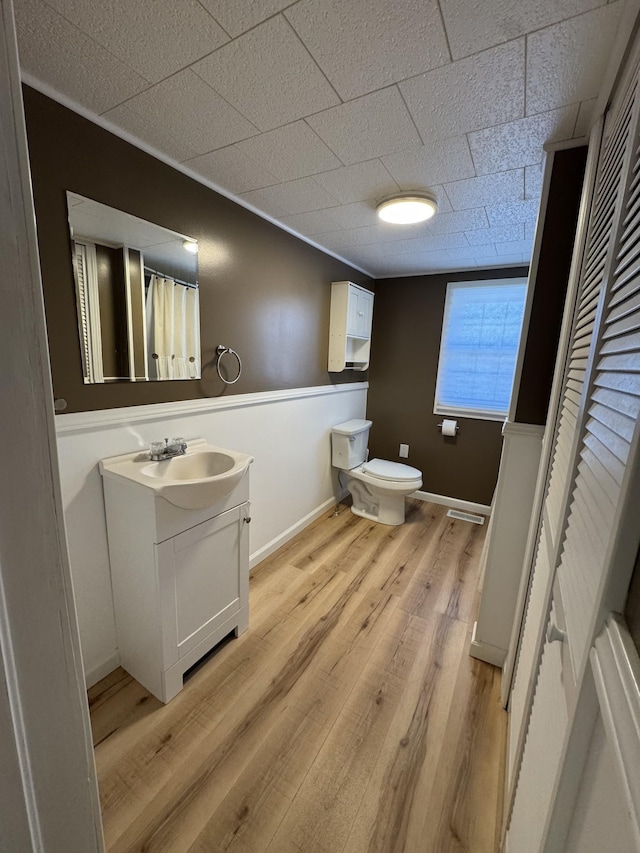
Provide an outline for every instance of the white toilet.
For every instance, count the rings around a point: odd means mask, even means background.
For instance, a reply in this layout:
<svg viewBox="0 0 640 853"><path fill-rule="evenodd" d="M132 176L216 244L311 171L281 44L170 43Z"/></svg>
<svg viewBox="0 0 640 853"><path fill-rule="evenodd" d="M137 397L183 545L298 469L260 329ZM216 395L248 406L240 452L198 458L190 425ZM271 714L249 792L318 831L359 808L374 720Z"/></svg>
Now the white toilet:
<svg viewBox="0 0 640 853"><path fill-rule="evenodd" d="M345 472L347 487L353 498L352 513L368 519L390 525L401 525L405 519L405 497L422 487L422 473L417 469L407 465L379 459L367 460L368 435L372 422L368 420L353 419L332 427L332 465Z"/></svg>

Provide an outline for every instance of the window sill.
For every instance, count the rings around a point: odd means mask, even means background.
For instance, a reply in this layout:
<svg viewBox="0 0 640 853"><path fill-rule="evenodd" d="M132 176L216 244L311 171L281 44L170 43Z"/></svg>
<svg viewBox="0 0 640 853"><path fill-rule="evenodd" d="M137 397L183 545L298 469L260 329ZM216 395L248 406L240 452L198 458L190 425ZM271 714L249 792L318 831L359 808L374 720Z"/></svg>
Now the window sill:
<svg viewBox="0 0 640 853"><path fill-rule="evenodd" d="M434 407L433 414L449 418L465 418L475 420L487 420L501 423L505 421L509 412L499 413L485 412L478 410L449 409L440 407Z"/></svg>

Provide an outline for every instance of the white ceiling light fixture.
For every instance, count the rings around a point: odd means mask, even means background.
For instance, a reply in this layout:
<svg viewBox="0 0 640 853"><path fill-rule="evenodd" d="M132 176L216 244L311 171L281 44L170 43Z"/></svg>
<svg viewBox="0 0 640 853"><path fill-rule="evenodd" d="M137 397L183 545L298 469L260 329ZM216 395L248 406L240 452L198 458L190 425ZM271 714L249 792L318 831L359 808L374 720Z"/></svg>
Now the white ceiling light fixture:
<svg viewBox="0 0 640 853"><path fill-rule="evenodd" d="M434 216L437 211L437 200L431 193L424 193L408 192L386 197L379 202L376 207L378 217L386 222L394 224L410 224L424 221Z"/></svg>
<svg viewBox="0 0 640 853"><path fill-rule="evenodd" d="M184 240L183 245L184 249L190 253L194 254L198 254L198 244L196 241L188 240Z"/></svg>

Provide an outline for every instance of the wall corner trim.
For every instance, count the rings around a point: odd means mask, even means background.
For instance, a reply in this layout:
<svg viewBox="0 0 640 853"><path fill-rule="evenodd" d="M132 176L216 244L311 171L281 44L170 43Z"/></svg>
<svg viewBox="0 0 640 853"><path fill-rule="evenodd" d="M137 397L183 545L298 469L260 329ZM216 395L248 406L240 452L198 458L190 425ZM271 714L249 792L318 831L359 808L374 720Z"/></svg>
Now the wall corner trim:
<svg viewBox="0 0 640 853"><path fill-rule="evenodd" d="M55 426L57 435L79 433L97 429L115 427L163 418L181 417L191 414L200 414L217 410L240 408L275 402L350 392L359 390L367 391L370 384L366 381L333 385L327 385L232 395L228 397L221 397L134 406L56 415Z"/></svg>
<svg viewBox="0 0 640 853"><path fill-rule="evenodd" d="M502 667L506 657L507 651L484 642L476 640L476 636L477 622L474 622L472 637L470 643L469 654L470 656L495 666Z"/></svg>

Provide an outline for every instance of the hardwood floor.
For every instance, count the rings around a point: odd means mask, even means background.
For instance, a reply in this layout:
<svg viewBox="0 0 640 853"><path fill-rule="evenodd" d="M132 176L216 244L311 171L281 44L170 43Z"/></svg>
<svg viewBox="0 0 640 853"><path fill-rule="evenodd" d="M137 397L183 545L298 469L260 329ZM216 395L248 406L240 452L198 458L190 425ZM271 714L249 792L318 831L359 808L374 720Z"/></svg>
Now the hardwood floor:
<svg viewBox="0 0 640 853"><path fill-rule="evenodd" d="M468 657L467 650L477 587L477 570L486 527L448 518L444 507L410 500L405 525L391 528L355 517L344 505L336 516L328 513L256 568L251 579L250 630L220 647L190 678L181 694L164 707L120 668L90 690L89 694L107 851L241 851L247 853L494 853L499 826L506 717L500 706L500 671Z"/></svg>

